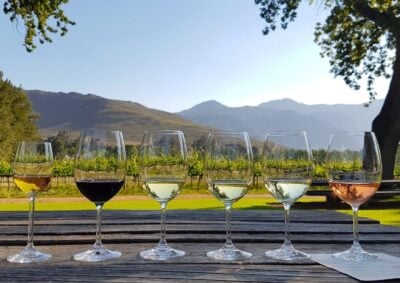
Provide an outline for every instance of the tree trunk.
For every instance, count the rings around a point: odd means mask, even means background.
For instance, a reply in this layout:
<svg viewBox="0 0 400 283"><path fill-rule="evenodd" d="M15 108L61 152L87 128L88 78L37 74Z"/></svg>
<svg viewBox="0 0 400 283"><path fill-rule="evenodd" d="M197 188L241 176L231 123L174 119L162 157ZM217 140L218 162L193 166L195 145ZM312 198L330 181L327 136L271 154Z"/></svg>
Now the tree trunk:
<svg viewBox="0 0 400 283"><path fill-rule="evenodd" d="M393 179L394 174L395 158L396 151L400 140L400 41L398 41L397 46L395 64L394 62L393 72L388 93L384 101L384 103L380 112L374 120L372 124L372 129L375 133L379 144L382 158L383 171L382 178L385 179Z"/></svg>

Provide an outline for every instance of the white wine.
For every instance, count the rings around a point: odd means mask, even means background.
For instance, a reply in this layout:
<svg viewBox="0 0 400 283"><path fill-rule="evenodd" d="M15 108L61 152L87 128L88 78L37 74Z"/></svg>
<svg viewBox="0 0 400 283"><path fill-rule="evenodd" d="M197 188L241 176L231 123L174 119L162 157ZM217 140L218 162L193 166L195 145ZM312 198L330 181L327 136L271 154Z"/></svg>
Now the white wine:
<svg viewBox="0 0 400 283"><path fill-rule="evenodd" d="M242 180L217 180L209 184L209 189L217 199L223 202L235 202L241 198L247 193L249 182Z"/></svg>
<svg viewBox="0 0 400 283"><path fill-rule="evenodd" d="M272 195L276 199L285 204L292 204L304 195L310 186L312 180L306 180L284 179L271 179L264 182L267 189Z"/></svg>
<svg viewBox="0 0 400 283"><path fill-rule="evenodd" d="M36 192L43 192L48 190L49 185L51 178L50 176L14 176L14 181L16 185L19 189L25 193Z"/></svg>
<svg viewBox="0 0 400 283"><path fill-rule="evenodd" d="M145 180L144 187L147 192L155 199L160 202L166 202L174 198L178 195L182 188L185 180L179 179L149 179Z"/></svg>

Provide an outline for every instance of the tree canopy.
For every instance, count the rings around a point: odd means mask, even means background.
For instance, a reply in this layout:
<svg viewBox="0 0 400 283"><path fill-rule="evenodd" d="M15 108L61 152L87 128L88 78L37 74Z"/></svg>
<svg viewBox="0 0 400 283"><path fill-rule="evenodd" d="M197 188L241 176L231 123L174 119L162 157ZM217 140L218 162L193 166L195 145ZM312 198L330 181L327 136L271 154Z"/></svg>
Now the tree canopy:
<svg viewBox="0 0 400 283"><path fill-rule="evenodd" d="M366 88L369 93L371 102L375 97L374 82L377 77L391 78L389 90L381 111L372 124L372 130L376 132L382 154L384 169L383 178L393 178L394 159L397 146L400 139L400 0L306 0L310 5L316 4L330 12L324 23L317 23L315 31L315 41L321 48L321 56L329 58L332 73L336 76L342 77L347 85L356 90L360 89L360 82L366 81ZM268 34L279 26L285 30L290 23L296 19L301 0L255 0L256 5L260 5L260 14L266 23L263 33Z"/></svg>
<svg viewBox="0 0 400 283"><path fill-rule="evenodd" d="M69 2L69 0L5 0L3 7L4 14L9 15L10 21L15 22L22 21L26 30L25 34L24 45L27 51L30 52L36 48L36 42L38 41L42 44L46 42L52 42L51 35L58 33L63 37L68 31L68 26L76 24L66 16L60 6Z"/></svg>
<svg viewBox="0 0 400 283"><path fill-rule="evenodd" d="M315 31L315 41L321 48L321 56L329 58L332 74L342 77L347 85L356 90L360 89L360 80L365 78L367 83L367 89L372 100L376 95L373 86L375 78L383 76L389 79L394 60L394 51L396 47L396 40L395 33L400 34L400 2L389 0L347 0L339 1L327 0L323 1L309 0L309 4L318 3L331 12L324 23L317 23ZM287 28L290 22L295 20L301 0L290 0L286 1L274 0L255 0L256 4L261 5L261 17L265 19L266 26L262 33L266 34L276 29L279 21L283 29Z"/></svg>
<svg viewBox="0 0 400 283"><path fill-rule="evenodd" d="M20 88L13 86L10 81L4 80L1 71L0 73L0 160L5 160L7 161L12 159L18 142L22 140L27 140L38 139L39 137L36 125L37 117L32 111L31 105L24 91Z"/></svg>

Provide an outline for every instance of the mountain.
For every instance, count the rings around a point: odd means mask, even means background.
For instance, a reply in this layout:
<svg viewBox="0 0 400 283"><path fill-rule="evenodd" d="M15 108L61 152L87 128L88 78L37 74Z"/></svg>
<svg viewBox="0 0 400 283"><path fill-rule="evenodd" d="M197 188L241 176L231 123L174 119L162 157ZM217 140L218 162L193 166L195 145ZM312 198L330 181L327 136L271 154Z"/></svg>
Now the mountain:
<svg viewBox="0 0 400 283"><path fill-rule="evenodd" d="M139 143L145 130L158 129L179 129L184 131L188 144L202 136L206 136L211 129L210 128L198 125L175 114L148 108L140 104L127 101L112 100L91 94L84 95L76 92L66 93L60 92L56 93L37 90L27 90L27 94L32 104L33 110L39 114L39 128L43 135L48 136L55 135L60 131L66 131L70 132L74 135L78 135L81 130L87 128L103 128L113 130L122 130L127 143Z"/></svg>
<svg viewBox="0 0 400 283"><path fill-rule="evenodd" d="M269 131L280 130L304 130L308 132L311 144L313 148L326 148L331 134L338 131L363 130L369 130L373 119L378 113L383 103L383 100L376 100L369 107L365 107L361 104L310 105L302 104L290 99L283 99L271 101L254 107L249 106L239 107L228 107L216 101L209 101L201 103L187 110L177 113L182 117L198 124L219 129L235 131L248 131L251 136L257 139L263 139L264 134Z"/></svg>

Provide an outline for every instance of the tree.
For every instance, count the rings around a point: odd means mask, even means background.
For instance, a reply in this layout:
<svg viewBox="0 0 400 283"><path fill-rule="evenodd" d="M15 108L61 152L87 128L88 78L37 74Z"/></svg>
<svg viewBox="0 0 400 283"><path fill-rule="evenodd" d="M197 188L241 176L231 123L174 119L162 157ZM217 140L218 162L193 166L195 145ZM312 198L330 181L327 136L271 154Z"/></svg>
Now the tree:
<svg viewBox="0 0 400 283"><path fill-rule="evenodd" d="M31 105L24 91L20 88L13 86L9 80L3 80L3 75L0 71L0 160L10 161L13 157L18 141L27 140L38 139L39 137L36 125L37 117L32 111Z"/></svg>
<svg viewBox="0 0 400 283"><path fill-rule="evenodd" d="M78 140L78 139L71 136L68 132L64 131L60 131L56 136L52 136L47 138L47 139L50 143L51 141L53 153L57 159L72 158L75 156L76 152L76 147Z"/></svg>
<svg viewBox="0 0 400 283"><path fill-rule="evenodd" d="M63 37L68 31L68 26L76 24L65 16L64 11L60 8L62 4L66 4L70 0L5 0L3 7L4 14L9 15L11 22L18 22L18 20L22 20L26 30L24 42L24 46L28 52L33 51L36 47L35 41L37 40L42 44L46 42L52 42L50 34L60 33Z"/></svg>
<svg viewBox="0 0 400 283"><path fill-rule="evenodd" d="M342 77L347 85L356 90L360 89L360 81L366 78L366 85L371 101L375 98L374 83L375 78L380 77L391 78L389 89L380 112L372 124L372 129L376 134L382 155L383 167L383 178L388 179L393 178L395 155L400 138L400 2L396 0L308 0L309 5L317 3L322 7L328 9L330 13L323 24L317 23L315 31L315 42L322 48L321 55L329 58L332 74ZM260 5L261 16L266 22L266 28L262 31L265 35L274 30L279 25L285 30L289 23L295 20L301 0L255 0L256 5Z"/></svg>

